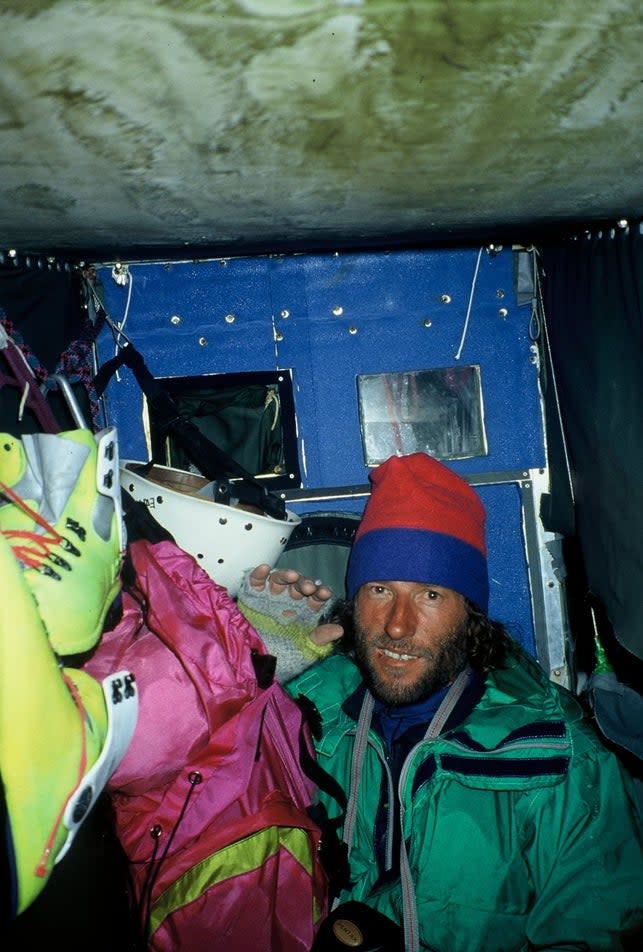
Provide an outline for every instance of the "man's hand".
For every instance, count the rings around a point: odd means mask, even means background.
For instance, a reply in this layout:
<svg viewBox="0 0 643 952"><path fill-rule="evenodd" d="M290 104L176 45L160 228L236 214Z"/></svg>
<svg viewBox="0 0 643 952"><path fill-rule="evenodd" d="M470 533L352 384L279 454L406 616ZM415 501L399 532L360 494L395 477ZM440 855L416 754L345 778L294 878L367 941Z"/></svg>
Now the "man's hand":
<svg viewBox="0 0 643 952"><path fill-rule="evenodd" d="M250 586L255 592L264 592L271 595L280 595L285 592L296 602L305 599L308 607L313 613L319 614L332 598L333 594L330 588L301 574L294 569L271 569L270 565L263 563L253 569L248 578ZM322 646L340 638L343 633L342 626L335 624L322 624L313 629L309 635L312 642L318 646ZM297 613L293 607L291 611L286 608L281 612L284 617L294 617Z"/></svg>

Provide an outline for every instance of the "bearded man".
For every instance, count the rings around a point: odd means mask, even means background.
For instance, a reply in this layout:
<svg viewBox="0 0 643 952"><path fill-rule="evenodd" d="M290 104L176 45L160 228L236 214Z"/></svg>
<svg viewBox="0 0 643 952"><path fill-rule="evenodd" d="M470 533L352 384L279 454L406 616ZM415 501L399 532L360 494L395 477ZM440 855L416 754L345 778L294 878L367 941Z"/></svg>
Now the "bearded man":
<svg viewBox="0 0 643 952"><path fill-rule="evenodd" d="M524 950L611 950L637 948L642 936L643 852L633 782L615 755L604 747L576 696L555 684L499 623L487 617L488 587L484 508L476 492L449 468L423 453L389 459L371 473L372 491L352 547L347 574L347 601L337 602L327 623L312 633L313 643L335 645L330 654L290 680L286 689L317 711L316 750L319 763L344 789L349 803L342 819L335 799L319 794L330 817L339 815L350 862L350 882L344 884L335 913L360 903L398 924L406 952L425 949L447 952L518 952ZM251 575L249 591L279 594L321 607L329 592L293 571L262 566ZM326 929L323 948L344 948ZM279 659L280 649L273 639L269 646Z"/></svg>

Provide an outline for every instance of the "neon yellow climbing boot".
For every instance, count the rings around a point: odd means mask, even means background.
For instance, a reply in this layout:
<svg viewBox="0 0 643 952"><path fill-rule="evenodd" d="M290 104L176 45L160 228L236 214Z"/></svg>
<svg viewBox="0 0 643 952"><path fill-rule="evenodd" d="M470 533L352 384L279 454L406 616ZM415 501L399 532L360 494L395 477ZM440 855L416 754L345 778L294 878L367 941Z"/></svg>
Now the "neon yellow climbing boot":
<svg viewBox="0 0 643 952"><path fill-rule="evenodd" d="M117 431L112 427L94 434L86 428L55 434L12 435L0 433L0 529L22 567L25 580L35 600L52 647L61 657L87 651L98 642L106 614L120 589L119 575L125 544L125 536L120 491Z"/></svg>
<svg viewBox="0 0 643 952"><path fill-rule="evenodd" d="M99 683L82 671L61 667L49 641L45 628L21 567L4 535L0 532L0 576L3 582L3 595L0 602L0 770L7 810L6 833L10 888L10 915L12 919L26 909L44 888L55 864L65 855L77 831L124 754L134 730L138 708L134 677L127 671L118 672Z"/></svg>

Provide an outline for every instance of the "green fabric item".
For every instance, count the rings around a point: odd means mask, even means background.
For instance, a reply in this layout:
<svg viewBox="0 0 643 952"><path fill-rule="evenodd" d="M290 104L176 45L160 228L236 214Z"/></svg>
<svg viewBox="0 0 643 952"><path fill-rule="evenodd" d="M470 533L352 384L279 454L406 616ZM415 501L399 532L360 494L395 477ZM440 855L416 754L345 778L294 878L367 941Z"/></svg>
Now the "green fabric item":
<svg viewBox="0 0 643 952"><path fill-rule="evenodd" d="M596 662L593 673L596 674L602 674L614 671L608 660L604 649L597 634L594 635L594 640L596 656Z"/></svg>

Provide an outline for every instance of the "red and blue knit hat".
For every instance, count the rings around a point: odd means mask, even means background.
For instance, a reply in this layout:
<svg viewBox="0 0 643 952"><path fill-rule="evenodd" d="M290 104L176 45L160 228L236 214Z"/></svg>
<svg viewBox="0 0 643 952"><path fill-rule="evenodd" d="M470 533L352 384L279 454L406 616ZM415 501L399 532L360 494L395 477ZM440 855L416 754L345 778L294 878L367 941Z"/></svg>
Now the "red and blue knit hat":
<svg viewBox="0 0 643 952"><path fill-rule="evenodd" d="M347 573L347 595L352 599L360 586L371 581L405 581L433 583L456 591L487 612L489 591L485 534L485 510L476 492L457 474L427 454L419 452L405 456L389 458L370 474L372 489L352 546Z"/></svg>

